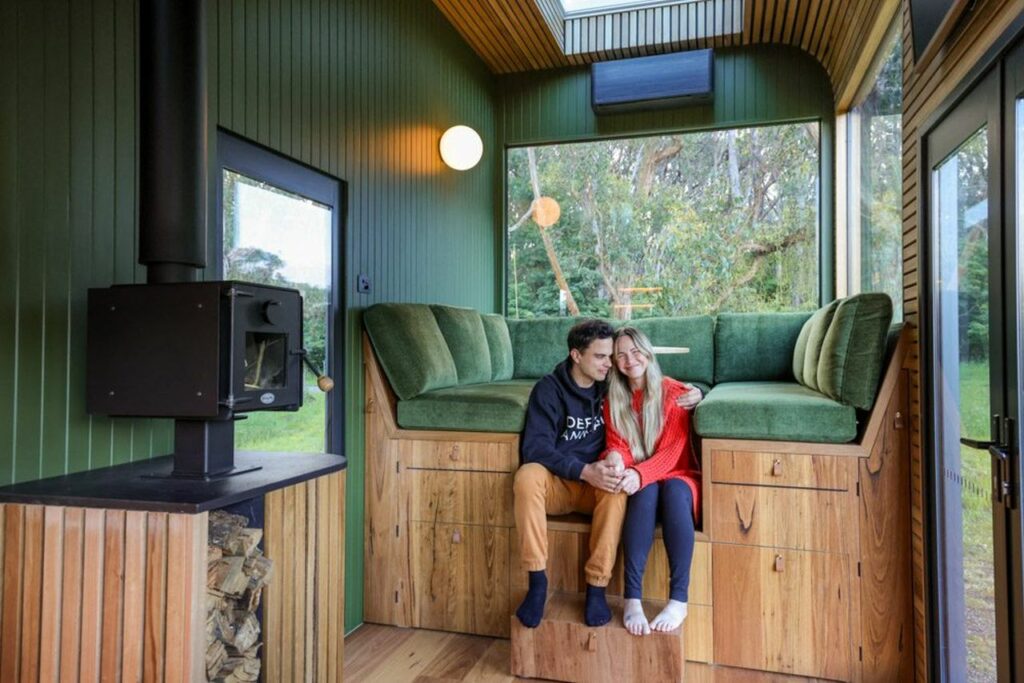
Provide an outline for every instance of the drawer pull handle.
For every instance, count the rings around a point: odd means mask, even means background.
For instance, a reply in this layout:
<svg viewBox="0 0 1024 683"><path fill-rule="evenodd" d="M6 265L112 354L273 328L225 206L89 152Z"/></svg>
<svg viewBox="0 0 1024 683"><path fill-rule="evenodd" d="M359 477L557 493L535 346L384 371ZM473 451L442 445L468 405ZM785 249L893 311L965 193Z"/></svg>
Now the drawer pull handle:
<svg viewBox="0 0 1024 683"><path fill-rule="evenodd" d="M451 450L449 454L450 460L454 461L458 461L459 457L459 449L458 445L454 445Z"/></svg>
<svg viewBox="0 0 1024 683"><path fill-rule="evenodd" d="M776 555L774 563L774 571L781 573L784 571L784 558L780 555Z"/></svg>
<svg viewBox="0 0 1024 683"><path fill-rule="evenodd" d="M596 633L591 632L588 638L586 647L587 651L591 652L595 652L597 648L597 640Z"/></svg>
<svg viewBox="0 0 1024 683"><path fill-rule="evenodd" d="M452 535L452 544L461 544L462 540L461 532L459 530L455 530Z"/></svg>
<svg viewBox="0 0 1024 683"><path fill-rule="evenodd" d="M782 475L782 464L780 459L776 459L773 463L772 470L772 476L778 477Z"/></svg>

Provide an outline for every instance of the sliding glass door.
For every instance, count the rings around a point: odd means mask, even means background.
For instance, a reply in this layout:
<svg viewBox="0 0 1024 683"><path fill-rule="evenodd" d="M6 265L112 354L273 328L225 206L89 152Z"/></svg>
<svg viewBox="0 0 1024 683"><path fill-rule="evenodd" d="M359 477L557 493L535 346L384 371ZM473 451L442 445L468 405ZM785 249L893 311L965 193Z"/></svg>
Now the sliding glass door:
<svg viewBox="0 0 1024 683"><path fill-rule="evenodd" d="M925 341L930 418L932 517L932 618L938 679L949 681L1015 681L1020 674L1021 605L1020 514L1015 485L1019 479L1020 407L1018 399L1021 320L1018 249L1019 201L1005 180L1019 175L1020 154L1012 154L1022 108L1018 99L1006 104L1011 80L1002 63L968 93L925 137L928 226L925 251L929 293Z"/></svg>

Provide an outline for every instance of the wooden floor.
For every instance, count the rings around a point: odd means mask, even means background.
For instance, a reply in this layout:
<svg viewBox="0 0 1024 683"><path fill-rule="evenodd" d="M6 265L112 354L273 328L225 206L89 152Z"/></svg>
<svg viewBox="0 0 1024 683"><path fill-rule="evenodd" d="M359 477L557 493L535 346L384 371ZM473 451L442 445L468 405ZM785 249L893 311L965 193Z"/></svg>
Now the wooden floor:
<svg viewBox="0 0 1024 683"><path fill-rule="evenodd" d="M535 680L515 677L510 674L510 640L370 624L365 624L345 638L345 656L344 679L356 683L499 683ZM716 667L688 662L685 675L687 683L816 683L817 679L771 674L734 668Z"/></svg>
<svg viewBox="0 0 1024 683"><path fill-rule="evenodd" d="M518 679L510 674L510 640L415 629L406 629L365 623L345 639L345 680L362 683L445 683L457 681L494 683L527 680Z"/></svg>

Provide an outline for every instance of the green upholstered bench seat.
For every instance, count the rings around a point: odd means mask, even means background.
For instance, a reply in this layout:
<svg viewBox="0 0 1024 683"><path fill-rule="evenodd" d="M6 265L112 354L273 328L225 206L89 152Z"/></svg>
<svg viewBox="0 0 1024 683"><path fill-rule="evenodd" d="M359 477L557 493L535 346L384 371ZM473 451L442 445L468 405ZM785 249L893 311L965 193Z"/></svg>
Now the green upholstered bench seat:
<svg viewBox="0 0 1024 683"><path fill-rule="evenodd" d="M411 399L399 401L397 407L397 421L401 427L411 429L448 430L519 433L523 428L528 400L535 380L512 380L471 385L458 386L431 391Z"/></svg>
<svg viewBox="0 0 1024 683"><path fill-rule="evenodd" d="M855 407L842 404L826 396L794 382L775 382L752 381L748 382L728 382L716 385L696 410L695 431L704 438L726 438L833 443L843 443L851 441L857 437L857 416Z"/></svg>

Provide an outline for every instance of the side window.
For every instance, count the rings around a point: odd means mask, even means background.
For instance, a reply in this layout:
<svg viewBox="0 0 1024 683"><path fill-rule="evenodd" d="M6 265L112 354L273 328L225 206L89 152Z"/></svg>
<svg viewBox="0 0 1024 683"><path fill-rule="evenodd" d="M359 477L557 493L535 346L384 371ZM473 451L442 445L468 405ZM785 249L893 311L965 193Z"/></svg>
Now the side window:
<svg viewBox="0 0 1024 683"><path fill-rule="evenodd" d="M341 181L222 131L218 134L221 278L298 289L303 296L303 344L313 365L327 374L333 374L343 356L333 333L340 266L338 262ZM305 367L303 407L297 412L255 412L236 425L236 447L240 450L308 452L340 452L343 405L339 395L343 384L336 375L336 390L326 395L317 389L317 377Z"/></svg>

